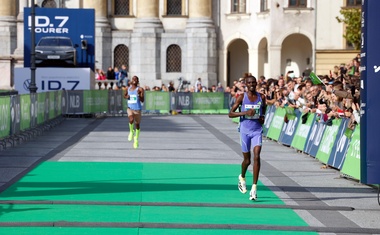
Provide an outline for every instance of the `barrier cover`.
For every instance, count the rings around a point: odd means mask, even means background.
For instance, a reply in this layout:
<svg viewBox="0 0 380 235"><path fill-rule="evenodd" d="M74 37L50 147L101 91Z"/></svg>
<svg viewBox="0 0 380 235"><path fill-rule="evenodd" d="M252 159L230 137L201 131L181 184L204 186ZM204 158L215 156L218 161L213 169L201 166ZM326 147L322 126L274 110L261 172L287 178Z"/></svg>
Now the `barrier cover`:
<svg viewBox="0 0 380 235"><path fill-rule="evenodd" d="M47 110L46 104L47 94L46 92L42 93L37 93L37 123L38 125L42 124L45 120L45 110Z"/></svg>
<svg viewBox="0 0 380 235"><path fill-rule="evenodd" d="M308 140L307 140L304 152L305 152L314 157L316 156L320 143L322 139L323 135L326 125L323 123L315 121L313 121L313 122L310 134Z"/></svg>
<svg viewBox="0 0 380 235"><path fill-rule="evenodd" d="M274 116L269 128L267 135L267 137L277 141L279 139L282 129L283 123L284 125L284 117L286 112L285 109L281 108L277 108L275 112Z"/></svg>
<svg viewBox="0 0 380 235"><path fill-rule="evenodd" d="M38 106L38 93L32 93L31 95L30 93L31 105L31 109L30 107L31 115L30 113L31 119L30 123L31 127L33 127L37 126Z"/></svg>
<svg viewBox="0 0 380 235"><path fill-rule="evenodd" d="M10 127L11 121L10 123L11 118L10 111L10 97L0 97L0 138L9 136L10 134Z"/></svg>
<svg viewBox="0 0 380 235"><path fill-rule="evenodd" d="M332 126L326 126L323 136L323 137L317 152L316 157L318 159L322 162L326 164L327 164L329 158L333 147L336 142L336 137L338 133L342 120L340 119L334 119L332 123L333 123Z"/></svg>
<svg viewBox="0 0 380 235"><path fill-rule="evenodd" d="M267 108L266 112L265 119L263 127L263 135L266 136L267 136L268 131L270 127L272 121L276 110L276 107L273 105L268 105Z"/></svg>
<svg viewBox="0 0 380 235"><path fill-rule="evenodd" d="M146 91L145 91L145 99L144 106L143 106L145 110L160 112L166 112L168 113L170 109L170 105L169 92Z"/></svg>
<svg viewBox="0 0 380 235"><path fill-rule="evenodd" d="M11 135L16 134L18 134L20 131L20 120L21 122L20 115L21 112L20 107L20 96L18 95L12 95L10 98L11 119L11 128L10 133Z"/></svg>
<svg viewBox="0 0 380 235"><path fill-rule="evenodd" d="M352 137L345 159L341 172L355 179L361 180L361 172L360 174L361 168L361 162L360 157L361 159L360 150L360 135L361 131L360 130L360 125L361 124L357 125L353 133Z"/></svg>
<svg viewBox="0 0 380 235"><path fill-rule="evenodd" d="M107 112L108 108L108 90L102 90L90 91L87 90L83 91L83 98L84 102L83 109L84 113L94 113Z"/></svg>
<svg viewBox="0 0 380 235"><path fill-rule="evenodd" d="M301 117L301 121L298 122L298 126L295 134L291 144L292 147L299 150L304 151L307 140L309 138L310 132L311 127L315 120L315 115L314 113L308 115L307 120L305 124L302 124L302 119ZM302 118L302 113L301 116Z"/></svg>
<svg viewBox="0 0 380 235"><path fill-rule="evenodd" d="M26 95L20 95L21 112L21 116L20 129L23 130L29 129L31 125L31 99L29 94L24 94Z"/></svg>
<svg viewBox="0 0 380 235"><path fill-rule="evenodd" d="M339 170L341 169L344 162L348 147L350 142L350 138L347 137L345 133L350 119L344 118L342 121L337 134L335 138L336 138L336 142L331 150L331 153L328 161L327 164L334 167Z"/></svg>
<svg viewBox="0 0 380 235"><path fill-rule="evenodd" d="M295 131L296 133L296 128L298 125L299 119L300 121L301 114L297 108L297 110L289 111L288 107L287 109L286 107L286 115L288 119L288 123L284 123L282 131L278 141L283 144L289 146L290 146L294 137Z"/></svg>
<svg viewBox="0 0 380 235"><path fill-rule="evenodd" d="M193 111L203 113L214 113L219 110L222 110L224 105L224 93L220 92L208 92L206 93L192 93L193 99Z"/></svg>

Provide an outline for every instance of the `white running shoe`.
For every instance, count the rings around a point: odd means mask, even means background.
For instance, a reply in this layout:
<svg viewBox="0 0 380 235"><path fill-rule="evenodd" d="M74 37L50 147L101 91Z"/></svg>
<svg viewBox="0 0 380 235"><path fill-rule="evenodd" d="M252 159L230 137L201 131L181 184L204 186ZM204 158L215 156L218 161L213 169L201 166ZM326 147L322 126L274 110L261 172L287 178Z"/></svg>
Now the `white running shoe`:
<svg viewBox="0 0 380 235"><path fill-rule="evenodd" d="M245 177L244 179L241 175L241 173L238 178L239 179L238 186L239 191L244 194L247 192L246 186L246 182Z"/></svg>
<svg viewBox="0 0 380 235"><path fill-rule="evenodd" d="M257 200L257 193L255 189L254 191L253 187L250 192L250 195L249 200Z"/></svg>

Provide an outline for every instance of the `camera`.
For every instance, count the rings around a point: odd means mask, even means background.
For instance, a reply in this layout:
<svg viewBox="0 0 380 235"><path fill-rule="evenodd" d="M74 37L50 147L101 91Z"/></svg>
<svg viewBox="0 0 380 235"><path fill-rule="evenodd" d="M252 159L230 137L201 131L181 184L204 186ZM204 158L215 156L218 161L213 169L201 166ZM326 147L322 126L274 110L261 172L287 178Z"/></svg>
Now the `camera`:
<svg viewBox="0 0 380 235"><path fill-rule="evenodd" d="M179 92L189 85L190 85L190 81L185 80L181 77L179 77L178 79L179 83L177 91L178 89L178 93Z"/></svg>

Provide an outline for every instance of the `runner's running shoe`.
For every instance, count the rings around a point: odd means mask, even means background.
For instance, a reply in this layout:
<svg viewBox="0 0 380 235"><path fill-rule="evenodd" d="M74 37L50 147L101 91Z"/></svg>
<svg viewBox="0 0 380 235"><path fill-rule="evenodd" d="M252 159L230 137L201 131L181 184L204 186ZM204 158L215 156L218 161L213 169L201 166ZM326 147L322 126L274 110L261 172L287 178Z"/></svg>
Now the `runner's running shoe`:
<svg viewBox="0 0 380 235"><path fill-rule="evenodd" d="M128 136L128 141L132 141L134 132L132 131L131 130Z"/></svg>
<svg viewBox="0 0 380 235"><path fill-rule="evenodd" d="M139 143L138 138L137 139L135 136L134 141L133 147L136 149L139 147Z"/></svg>
<svg viewBox="0 0 380 235"><path fill-rule="evenodd" d="M247 192L246 186L246 182L245 177L244 179L241 175L241 173L238 178L239 178L238 187L239 191L244 194Z"/></svg>
<svg viewBox="0 0 380 235"><path fill-rule="evenodd" d="M253 187L250 192L250 195L249 200L257 200L257 193L255 189Z"/></svg>

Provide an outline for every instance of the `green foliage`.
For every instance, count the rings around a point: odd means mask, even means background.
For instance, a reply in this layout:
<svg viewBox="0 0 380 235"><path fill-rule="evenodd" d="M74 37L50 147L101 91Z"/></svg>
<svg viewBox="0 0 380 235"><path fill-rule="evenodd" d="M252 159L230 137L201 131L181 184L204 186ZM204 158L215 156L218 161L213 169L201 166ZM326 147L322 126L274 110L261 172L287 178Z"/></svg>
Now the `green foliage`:
<svg viewBox="0 0 380 235"><path fill-rule="evenodd" d="M336 17L339 23L344 23L346 26L345 34L343 34L343 37L349 42L353 44L356 50L360 50L361 40L361 9L359 8L346 8L348 9L344 9L340 10L340 12L343 17L344 18Z"/></svg>

